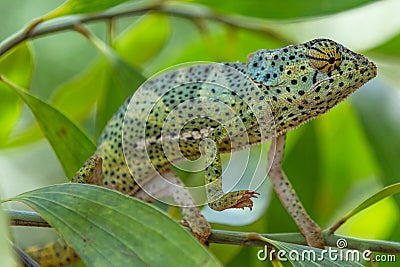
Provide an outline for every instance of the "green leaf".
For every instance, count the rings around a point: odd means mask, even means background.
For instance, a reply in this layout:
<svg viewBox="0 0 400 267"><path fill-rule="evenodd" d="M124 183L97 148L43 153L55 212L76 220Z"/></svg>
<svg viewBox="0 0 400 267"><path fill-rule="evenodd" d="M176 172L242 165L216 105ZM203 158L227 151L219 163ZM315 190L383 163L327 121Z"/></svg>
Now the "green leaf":
<svg viewBox="0 0 400 267"><path fill-rule="evenodd" d="M90 185L73 183L46 187L22 194L12 199L23 202L41 214L41 216L53 226L80 255L84 262L89 266L204 266L221 266L208 250L194 238L192 234L155 207L112 190Z"/></svg>
<svg viewBox="0 0 400 267"><path fill-rule="evenodd" d="M355 188L360 188L367 177L372 177L376 175L378 168L365 135L352 106L350 101L346 100L330 111L316 120L316 136L313 142L317 142L319 147L319 166L320 172L313 182L309 181L307 184L316 184L319 188L313 187L317 194L312 206L314 209L316 216L311 216L321 224L331 223L333 218L336 220L338 215L330 211L345 208L345 211L354 206L353 202L360 198L360 194L364 193L359 191L353 196L351 190ZM296 160L303 162L300 153ZM312 214L313 210L309 210L308 206L306 205L308 211ZM371 191L365 192L368 196ZM303 198L304 194L299 196Z"/></svg>
<svg viewBox="0 0 400 267"><path fill-rule="evenodd" d="M11 135L8 141L4 146L4 148L11 148L26 145L39 140L43 138L43 135L41 131L39 126L33 122L33 125L27 126L27 128L20 132L15 133L15 134Z"/></svg>
<svg viewBox="0 0 400 267"><path fill-rule="evenodd" d="M0 266L16 266L15 263L9 240L10 233L10 229L8 225L8 218L5 214L2 208L0 208L0 256L1 254L0 261Z"/></svg>
<svg viewBox="0 0 400 267"><path fill-rule="evenodd" d="M126 98L130 95L145 81L145 77L134 67L130 65L126 62L110 47L101 40L96 37L96 36L89 33L87 37L103 55L107 61L110 74L109 85L104 88L109 89L103 91L98 103L97 114L97 127L98 133L103 129L107 122L120 106Z"/></svg>
<svg viewBox="0 0 400 267"><path fill-rule="evenodd" d="M96 129L98 135L112 115L128 96L132 94L140 85L145 79L137 68L138 68L157 54L165 44L169 35L169 25L166 17L158 15L148 15L135 22L116 39L114 43L115 51L118 55L113 52L110 55L101 50L107 57L95 61L88 69L78 76L69 81L60 87L55 94L52 102L74 120L81 121L87 117L95 104L98 100ZM143 52L142 47L147 47Z"/></svg>
<svg viewBox="0 0 400 267"><path fill-rule="evenodd" d="M379 176L385 186L398 183L400 175L400 166L399 162L400 154L400 120L400 95L398 90L389 86L378 79L369 83L361 90L357 94L353 99L354 106L358 117L363 128L373 154L380 169ZM398 240L400 233L400 226L398 226L389 239ZM400 207L400 195L398 194L393 196L398 208Z"/></svg>
<svg viewBox="0 0 400 267"><path fill-rule="evenodd" d="M107 55L109 76L108 77L107 84L104 89L98 103L97 110L97 120L96 127L98 133L102 131L107 122L126 99L129 96L145 81L145 77L136 69L124 61L117 54L113 53L111 55Z"/></svg>
<svg viewBox="0 0 400 267"><path fill-rule="evenodd" d="M46 15L43 19L46 20L66 15L75 14L89 13L98 12L112 7L120 4L129 0L98 0L94 1L82 0L68 0L53 11Z"/></svg>
<svg viewBox="0 0 400 267"><path fill-rule="evenodd" d="M383 43L367 51L367 53L374 53L383 55L388 56L400 56L400 52L398 48L400 47L400 34L399 34L390 39Z"/></svg>
<svg viewBox="0 0 400 267"><path fill-rule="evenodd" d="M400 177L400 166L399 162L400 154L400 104L400 93L396 88L392 88L378 80L374 80L366 85L363 89L357 92L357 97L353 97L353 101L356 113L360 121L382 174L381 176L385 185L390 185L398 182ZM400 196L394 196L399 206L400 206Z"/></svg>
<svg viewBox="0 0 400 267"><path fill-rule="evenodd" d="M158 14L156 15L153 14L142 17L123 32L115 41L113 47L119 56L132 66L139 67L144 63L159 53L169 39L171 29L170 28L168 16ZM143 49L144 46L147 49Z"/></svg>
<svg viewBox="0 0 400 267"><path fill-rule="evenodd" d="M31 51L30 46L25 42L14 49L0 59L0 74L6 76L16 84L24 88L29 88L31 81L34 64ZM21 114L21 102L18 97L9 90L4 84L0 84L0 126L0 146L3 146L8 140L10 134Z"/></svg>
<svg viewBox="0 0 400 267"><path fill-rule="evenodd" d="M334 225L330 230L331 232L335 231L335 230L349 219L358 213L367 208L373 205L383 199L400 192L400 183L398 183L384 188L370 197L366 200L364 201L344 216L336 223Z"/></svg>
<svg viewBox="0 0 400 267"><path fill-rule="evenodd" d="M58 157L62 165L67 176L71 178L74 174L84 162L95 150L95 143L87 136L85 132L72 122L55 108L12 83L3 77L0 76L0 80L7 84L17 96L21 98L30 109L35 117L45 136L51 145Z"/></svg>
<svg viewBox="0 0 400 267"><path fill-rule="evenodd" d="M280 258L285 257L291 262L294 267L312 266L321 267L325 266L329 267L336 266L345 266L349 267L354 266L364 266L360 264L360 263L343 258L340 257L340 253L332 253L333 257L338 257L335 259L328 256L331 255L324 250L312 247L305 246L273 240L262 237L259 238L265 241L277 248L281 251L285 252L281 254ZM269 251L267 251L266 256L269 257Z"/></svg>
<svg viewBox="0 0 400 267"><path fill-rule="evenodd" d="M308 17L322 16L332 14L350 9L370 3L378 1L376 0L355 0L351 1L345 0L338 0L334 1L326 0L312 0L306 1L290 0L282 1L278 0L262 1L257 0L239 1L234 1L224 0L220 1L208 0L198 0L197 2L208 6L220 12L227 13L234 13L247 16L271 19L290 19Z"/></svg>
<svg viewBox="0 0 400 267"><path fill-rule="evenodd" d="M90 113L93 109L100 93L102 92L104 85L108 79L109 73L107 70L107 63L103 60L98 60L85 71L76 77L75 77L59 87L56 92L51 101L53 105L61 110L70 117L73 121L81 121L88 117Z"/></svg>

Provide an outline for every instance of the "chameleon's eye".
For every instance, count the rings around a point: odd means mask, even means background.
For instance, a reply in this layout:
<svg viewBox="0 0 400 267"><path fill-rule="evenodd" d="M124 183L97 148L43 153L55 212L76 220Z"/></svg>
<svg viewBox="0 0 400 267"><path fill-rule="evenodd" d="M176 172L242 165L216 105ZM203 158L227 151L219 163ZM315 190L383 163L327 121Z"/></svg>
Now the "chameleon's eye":
<svg viewBox="0 0 400 267"><path fill-rule="evenodd" d="M309 60L310 66L322 73L327 73L332 71L336 69L340 66L342 59L341 50L339 46L333 42L324 40L325 41L319 41L311 45L307 50L307 56Z"/></svg>

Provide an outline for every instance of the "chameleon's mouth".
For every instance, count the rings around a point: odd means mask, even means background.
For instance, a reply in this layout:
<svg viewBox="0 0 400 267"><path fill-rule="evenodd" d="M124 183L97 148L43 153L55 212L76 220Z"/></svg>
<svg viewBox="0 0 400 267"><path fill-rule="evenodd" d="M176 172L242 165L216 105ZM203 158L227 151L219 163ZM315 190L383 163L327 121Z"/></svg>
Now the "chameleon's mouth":
<svg viewBox="0 0 400 267"><path fill-rule="evenodd" d="M370 74L370 79L372 79L377 76L377 67L375 63L373 62L368 60L368 62L367 66L360 69L360 74L363 75L366 71L370 70L372 74L371 76Z"/></svg>
<svg viewBox="0 0 400 267"><path fill-rule="evenodd" d="M349 71L345 72L342 74L337 74L317 81L307 93L308 94L309 94L315 91L317 87L321 87L329 82L331 79L340 78L341 76L348 77L352 74L353 74L354 79L349 82L349 86L346 87L349 88L354 88L354 90L365 84L377 76L377 67L375 63L371 61L367 60L366 59L366 64L363 64L363 67Z"/></svg>

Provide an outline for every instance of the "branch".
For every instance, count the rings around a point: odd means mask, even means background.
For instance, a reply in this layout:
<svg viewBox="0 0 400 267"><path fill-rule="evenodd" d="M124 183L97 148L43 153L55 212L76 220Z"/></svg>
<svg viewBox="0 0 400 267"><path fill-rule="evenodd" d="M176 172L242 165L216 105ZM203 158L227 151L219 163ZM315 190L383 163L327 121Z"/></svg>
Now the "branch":
<svg viewBox="0 0 400 267"><path fill-rule="evenodd" d="M347 243L346 249L353 249L361 251L368 249L374 252L378 252L392 254L396 254L400 255L400 243L385 241L360 239L328 233L330 231L324 231L325 244L329 247L336 247L338 239L345 239ZM211 235L208 240L208 242L213 243L237 245L256 246L262 247L268 244L256 238L258 234L242 232L219 230L213 229ZM51 227L45 220L41 218L39 214L35 212L31 212L10 210L6 210L7 215L11 220L11 225L18 226L26 226ZM281 234L259 234L266 238L282 242L298 244L299 245L308 245L304 237L301 233L283 233Z"/></svg>
<svg viewBox="0 0 400 267"><path fill-rule="evenodd" d="M121 7L108 10L99 13L67 16L54 19L47 21L43 21L39 19L31 23L25 28L14 34L0 43L0 56L19 44L29 39L33 39L48 34L68 30L74 30L76 26L84 23L104 20L108 21L116 18L128 16L141 15L150 12L165 14L178 17L181 17L193 20L199 19L212 20L234 27L240 28L262 33L284 43L290 42L290 40L273 30L271 26L268 26L258 20L248 18L229 15L224 15L218 14L207 8L199 5L179 4L153 2L153 3L125 5Z"/></svg>
<svg viewBox="0 0 400 267"><path fill-rule="evenodd" d="M24 211L10 210L6 210L7 215L10 219L11 225L16 226L27 226L46 227L51 227L38 213L34 212Z"/></svg>

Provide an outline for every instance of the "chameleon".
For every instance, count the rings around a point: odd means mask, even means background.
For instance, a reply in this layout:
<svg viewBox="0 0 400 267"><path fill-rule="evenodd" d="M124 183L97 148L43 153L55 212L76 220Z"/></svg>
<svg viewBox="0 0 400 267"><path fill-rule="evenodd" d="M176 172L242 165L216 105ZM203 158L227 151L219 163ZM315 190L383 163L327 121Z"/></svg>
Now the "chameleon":
<svg viewBox="0 0 400 267"><path fill-rule="evenodd" d="M200 242L205 243L211 233L210 225L200 212L189 190L171 169L175 162L190 159L204 158L205 189L209 207L218 211L233 208L253 208L253 199L259 194L251 190L241 190L223 193L221 154L244 149L271 139L271 148L268 155L270 169L268 175L281 202L298 226L310 246L324 248L324 241L321 229L308 215L282 169L282 161L287 131L294 129L326 112L377 75L377 66L363 56L330 39L315 39L304 43L271 50L261 49L249 55L246 62L228 62L215 65L199 64L167 72L153 78L126 100L109 121L99 138L97 149L73 178L71 182L90 183L110 188L145 201L152 201L161 197L172 196L176 205L180 207L183 220ZM61 266L69 264L80 257L61 239L42 248L28 249L27 253L43 266ZM167 130L162 127L167 122L171 125Z"/></svg>

